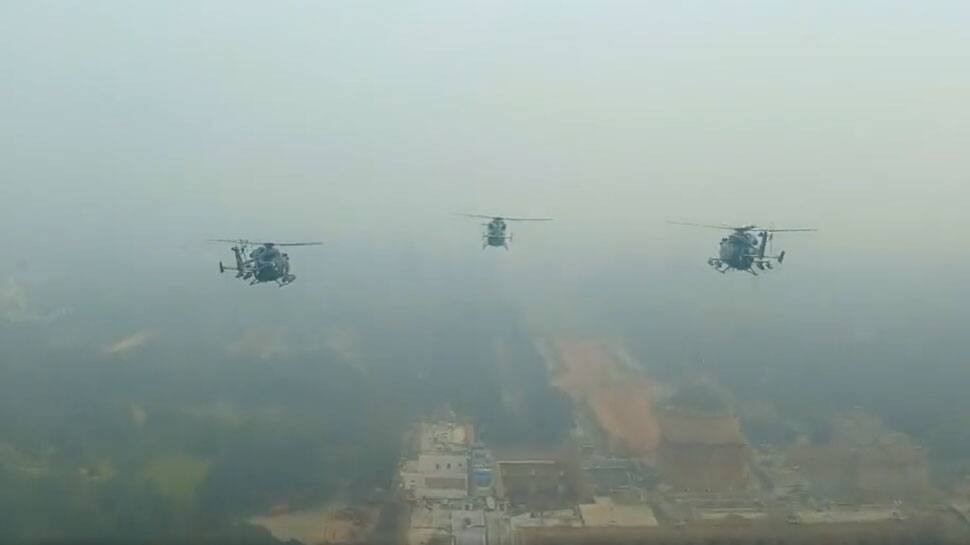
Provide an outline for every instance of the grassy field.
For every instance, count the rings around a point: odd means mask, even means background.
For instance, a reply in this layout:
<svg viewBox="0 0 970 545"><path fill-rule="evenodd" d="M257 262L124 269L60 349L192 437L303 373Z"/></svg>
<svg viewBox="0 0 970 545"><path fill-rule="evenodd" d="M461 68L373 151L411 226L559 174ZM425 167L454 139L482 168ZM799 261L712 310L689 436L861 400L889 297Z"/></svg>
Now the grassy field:
<svg viewBox="0 0 970 545"><path fill-rule="evenodd" d="M169 498L182 508L189 508L194 504L196 491L206 477L212 463L205 459L184 454L174 454L156 458L145 468L144 473L147 478L155 483L163 495Z"/></svg>

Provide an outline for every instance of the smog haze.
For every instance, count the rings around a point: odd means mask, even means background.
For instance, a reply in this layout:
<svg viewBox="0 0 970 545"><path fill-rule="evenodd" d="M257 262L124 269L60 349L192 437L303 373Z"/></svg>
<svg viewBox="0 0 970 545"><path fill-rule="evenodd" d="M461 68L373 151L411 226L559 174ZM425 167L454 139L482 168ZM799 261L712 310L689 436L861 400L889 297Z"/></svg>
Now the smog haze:
<svg viewBox="0 0 970 545"><path fill-rule="evenodd" d="M606 2L431 2L8 2L0 7L0 147L0 221L6 258L0 286L0 541L239 539L286 541L273 527L252 522L281 505L294 512L330 505L384 505L377 532L391 532L388 496L414 423L449 413L493 448L558 448L573 441L586 418L602 418L587 382L573 383L569 361L596 343L637 369L657 407L698 383L721 393L751 445L766 443L779 452L839 436L840 423L862 413L926 452L930 499L970 494L970 476L970 373L965 332L970 316L967 251L970 129L967 27L970 5L960 2L670 3ZM813 233L775 233L771 249L787 251L783 267L762 274L716 273L707 265L725 232L668 224L672 221L819 230ZM218 269L234 262L230 246L213 240L324 241L321 247L287 248L295 283L251 286ZM482 248L483 222L464 214L555 218L545 223L513 223L510 248Z"/></svg>

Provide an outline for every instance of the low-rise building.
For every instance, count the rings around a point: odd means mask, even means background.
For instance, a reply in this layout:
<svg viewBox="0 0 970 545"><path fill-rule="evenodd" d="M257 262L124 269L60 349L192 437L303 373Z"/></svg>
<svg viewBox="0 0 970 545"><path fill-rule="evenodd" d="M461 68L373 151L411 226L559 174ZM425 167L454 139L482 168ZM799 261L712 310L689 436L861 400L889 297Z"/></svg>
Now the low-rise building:
<svg viewBox="0 0 970 545"><path fill-rule="evenodd" d="M496 485L496 495L514 505L534 510L546 509L547 510L570 505L574 497L574 489L570 484L563 466L557 460L539 459L518 459L516 460L501 460L497 462L498 478Z"/></svg>
<svg viewBox="0 0 970 545"><path fill-rule="evenodd" d="M419 447L421 452L462 452L468 449L473 439L473 429L469 424L446 421L435 421L431 422L422 422L419 427L420 434Z"/></svg>
<svg viewBox="0 0 970 545"><path fill-rule="evenodd" d="M451 512L438 506L418 506L411 510L411 518L408 533L408 545L451 545Z"/></svg>
<svg viewBox="0 0 970 545"><path fill-rule="evenodd" d="M452 518L452 533L454 540L454 545L486 545L487 541L486 524L484 511L480 510L456 510L451 512Z"/></svg>
<svg viewBox="0 0 970 545"><path fill-rule="evenodd" d="M412 493L415 498L450 499L465 498L468 494L468 456L453 454L421 453L417 460L405 462L401 474L404 487Z"/></svg>
<svg viewBox="0 0 970 545"><path fill-rule="evenodd" d="M574 509L555 509L557 510L539 511L530 511L511 516L509 520L511 526L514 531L523 528L543 527L550 528L554 527L565 528L577 528L583 526L582 519Z"/></svg>

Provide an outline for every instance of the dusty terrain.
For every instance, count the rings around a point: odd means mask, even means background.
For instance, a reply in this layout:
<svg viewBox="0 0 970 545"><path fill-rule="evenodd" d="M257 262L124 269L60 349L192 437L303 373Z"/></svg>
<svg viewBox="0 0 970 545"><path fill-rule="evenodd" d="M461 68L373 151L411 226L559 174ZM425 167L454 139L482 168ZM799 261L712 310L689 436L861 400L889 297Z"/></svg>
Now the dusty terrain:
<svg viewBox="0 0 970 545"><path fill-rule="evenodd" d="M253 517L250 522L267 528L277 539L286 540L294 539L308 545L314 545L322 543L363 543L374 529L379 513L377 508L352 509L338 504L331 504L316 509L297 511L272 515Z"/></svg>
<svg viewBox="0 0 970 545"><path fill-rule="evenodd" d="M648 456L657 449L660 439L660 429L653 407L651 383L645 375L622 364L609 347L598 341L556 340L554 346L556 360L553 364L554 385L570 395L576 403L587 406L595 422L610 438L613 447L620 454L639 456Z"/></svg>

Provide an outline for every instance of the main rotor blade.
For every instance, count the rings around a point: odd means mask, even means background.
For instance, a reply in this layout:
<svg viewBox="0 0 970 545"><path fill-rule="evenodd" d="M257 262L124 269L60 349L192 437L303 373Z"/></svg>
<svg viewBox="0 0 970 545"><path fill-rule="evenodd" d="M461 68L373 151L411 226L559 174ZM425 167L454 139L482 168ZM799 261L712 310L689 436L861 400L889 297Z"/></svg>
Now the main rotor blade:
<svg viewBox="0 0 970 545"><path fill-rule="evenodd" d="M496 219L505 219L500 216L488 215L476 214L460 213L456 213L456 215L467 217L487 219L491 220Z"/></svg>
<svg viewBox="0 0 970 545"><path fill-rule="evenodd" d="M555 218L524 218L508 217L497 215L469 214L465 213L459 213L455 215L493 220L514 221L551 221Z"/></svg>
<svg viewBox="0 0 970 545"><path fill-rule="evenodd" d="M667 221L668 224L681 225L698 227L718 229L727 230L742 230L749 229L749 226L739 227L734 227L726 225L722 225L702 224L686 222L672 221Z"/></svg>
<svg viewBox="0 0 970 545"><path fill-rule="evenodd" d="M208 239L209 242L231 243L238 244L242 244L251 246L264 245L269 244L275 246L308 246L323 245L323 242L304 242L286 243L266 242L252 241L244 239Z"/></svg>
<svg viewBox="0 0 970 545"><path fill-rule="evenodd" d="M697 223L673 221L667 221L666 223L670 224L691 226L718 229L740 231L755 231L772 233L775 232L813 232L819 230L815 228L796 228L788 229L762 228L755 225L734 226L724 225L699 224Z"/></svg>

